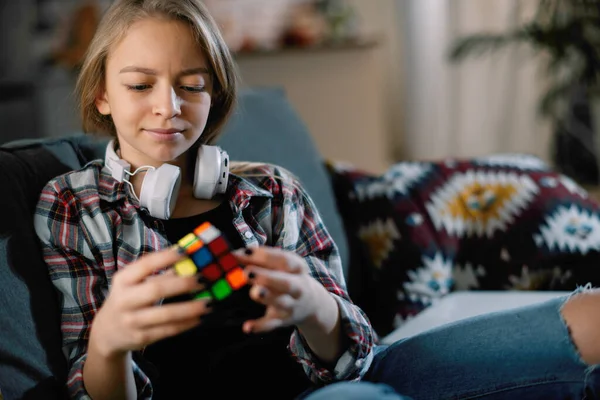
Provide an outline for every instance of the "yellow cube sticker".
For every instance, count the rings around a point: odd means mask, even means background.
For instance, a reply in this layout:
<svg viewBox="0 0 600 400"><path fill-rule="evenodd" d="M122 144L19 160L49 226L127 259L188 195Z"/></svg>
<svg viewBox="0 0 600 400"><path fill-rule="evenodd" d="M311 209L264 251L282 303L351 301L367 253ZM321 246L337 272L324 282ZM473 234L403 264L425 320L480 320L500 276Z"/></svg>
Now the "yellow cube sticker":
<svg viewBox="0 0 600 400"><path fill-rule="evenodd" d="M178 243L180 247L185 248L197 241L198 239L196 235L192 233L190 233L178 241Z"/></svg>
<svg viewBox="0 0 600 400"><path fill-rule="evenodd" d="M191 259L187 258L185 259L180 261L175 264L175 269L177 274L181 276L192 276L196 274L197 272L197 268L193 261Z"/></svg>

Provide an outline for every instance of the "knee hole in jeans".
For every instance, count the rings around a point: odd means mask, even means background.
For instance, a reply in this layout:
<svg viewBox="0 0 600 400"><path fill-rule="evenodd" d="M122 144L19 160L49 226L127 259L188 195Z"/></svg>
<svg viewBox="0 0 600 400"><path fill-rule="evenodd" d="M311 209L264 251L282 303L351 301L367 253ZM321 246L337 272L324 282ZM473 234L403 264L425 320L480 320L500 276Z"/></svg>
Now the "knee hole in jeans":
<svg viewBox="0 0 600 400"><path fill-rule="evenodd" d="M600 330L600 290L591 288L590 284L584 287L579 289L568 298L562 306L560 311L567 328L572 343L581 361L588 365L593 365L600 364Z"/></svg>

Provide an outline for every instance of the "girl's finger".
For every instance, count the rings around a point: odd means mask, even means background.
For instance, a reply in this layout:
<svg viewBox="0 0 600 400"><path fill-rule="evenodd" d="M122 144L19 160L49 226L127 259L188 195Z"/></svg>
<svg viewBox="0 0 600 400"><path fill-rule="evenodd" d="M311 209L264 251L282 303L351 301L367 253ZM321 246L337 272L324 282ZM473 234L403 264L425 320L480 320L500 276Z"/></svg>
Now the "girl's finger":
<svg viewBox="0 0 600 400"><path fill-rule="evenodd" d="M134 287L128 288L123 295L124 301L128 301L128 308L132 309L145 307L152 305L165 298L191 293L197 291L202 290L203 286L197 282L197 278L193 276L185 277L167 274L154 277Z"/></svg>
<svg viewBox="0 0 600 400"><path fill-rule="evenodd" d="M290 273L301 273L305 271L305 267L304 260L300 257L293 253L277 248L261 246L259 247L244 249L238 249L232 253L237 257L239 262L245 265L256 265L268 269L282 271Z"/></svg>
<svg viewBox="0 0 600 400"><path fill-rule="evenodd" d="M251 281L255 284L265 287L270 291L288 294L295 299L299 299L302 293L302 289L297 275L279 271L270 270L253 266L251 266L246 268L246 272L248 276L252 276Z"/></svg>
<svg viewBox="0 0 600 400"><path fill-rule="evenodd" d="M113 281L113 285L123 285L130 286L141 282L158 271L171 265L184 258L185 255L181 253L179 246L173 246L171 248L147 254L141 257L137 260L115 274Z"/></svg>
<svg viewBox="0 0 600 400"><path fill-rule="evenodd" d="M271 291L265 287L258 285L254 285L250 290L250 297L255 301L264 305L275 308L285 314L291 314L295 301L290 295Z"/></svg>
<svg viewBox="0 0 600 400"><path fill-rule="evenodd" d="M143 329L153 328L161 325L170 324L178 324L193 319L198 320L200 316L210 313L211 309L209 300L191 300L177 303L171 303L156 307L150 307L131 313L129 324L134 328Z"/></svg>
<svg viewBox="0 0 600 400"><path fill-rule="evenodd" d="M268 332L286 325L282 319L265 316L255 320L251 320L244 322L242 329L246 334L255 333L261 333Z"/></svg>
<svg viewBox="0 0 600 400"><path fill-rule="evenodd" d="M143 330L138 334L137 339L139 346L143 347L168 337L174 336L195 327L200 324L200 320L197 318L192 318L190 319L174 323L160 325Z"/></svg>
<svg viewBox="0 0 600 400"><path fill-rule="evenodd" d="M147 279L151 279L157 276L172 276L176 275L175 269L173 268L169 268L165 270L160 272L159 274L154 274L149 276Z"/></svg>

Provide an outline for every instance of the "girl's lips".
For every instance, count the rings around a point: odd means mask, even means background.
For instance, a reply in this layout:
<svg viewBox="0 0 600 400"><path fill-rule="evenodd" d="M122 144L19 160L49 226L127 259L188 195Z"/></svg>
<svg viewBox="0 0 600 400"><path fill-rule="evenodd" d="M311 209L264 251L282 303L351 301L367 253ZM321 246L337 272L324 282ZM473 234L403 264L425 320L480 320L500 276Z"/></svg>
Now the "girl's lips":
<svg viewBox="0 0 600 400"><path fill-rule="evenodd" d="M155 128L151 129L147 129L147 130L158 133L165 134L174 133L178 133L183 131L183 129L179 129L171 128L167 129Z"/></svg>
<svg viewBox="0 0 600 400"><path fill-rule="evenodd" d="M144 131L154 138L158 140L165 141L169 141L178 139L182 134L184 130L177 130L167 129L169 130L161 129L144 129Z"/></svg>

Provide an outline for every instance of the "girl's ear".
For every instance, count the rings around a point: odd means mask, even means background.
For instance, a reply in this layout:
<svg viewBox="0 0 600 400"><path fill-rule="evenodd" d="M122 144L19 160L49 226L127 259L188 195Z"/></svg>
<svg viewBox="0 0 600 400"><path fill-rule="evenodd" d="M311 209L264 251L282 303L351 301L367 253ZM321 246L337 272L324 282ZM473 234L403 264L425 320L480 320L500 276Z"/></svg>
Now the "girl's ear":
<svg viewBox="0 0 600 400"><path fill-rule="evenodd" d="M109 103L107 99L106 93L103 89L103 91L99 92L95 100L95 104L100 114L105 115L110 115L111 113L110 107Z"/></svg>

